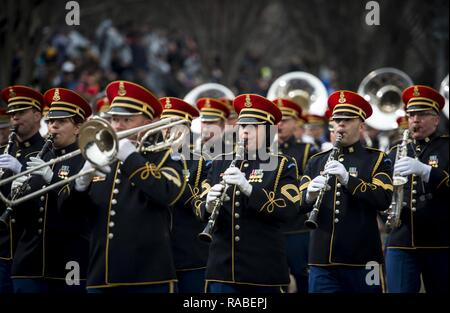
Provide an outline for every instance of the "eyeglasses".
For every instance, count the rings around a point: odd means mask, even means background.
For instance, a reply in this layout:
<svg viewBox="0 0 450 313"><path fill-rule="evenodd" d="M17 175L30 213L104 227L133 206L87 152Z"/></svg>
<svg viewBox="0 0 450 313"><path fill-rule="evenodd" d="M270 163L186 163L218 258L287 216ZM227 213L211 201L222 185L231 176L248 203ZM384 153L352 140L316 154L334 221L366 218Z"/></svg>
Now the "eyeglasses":
<svg viewBox="0 0 450 313"><path fill-rule="evenodd" d="M409 118L413 118L416 117L420 118L424 118L428 116L436 116L438 115L434 112L430 111L418 111L416 112L409 112L405 115Z"/></svg>

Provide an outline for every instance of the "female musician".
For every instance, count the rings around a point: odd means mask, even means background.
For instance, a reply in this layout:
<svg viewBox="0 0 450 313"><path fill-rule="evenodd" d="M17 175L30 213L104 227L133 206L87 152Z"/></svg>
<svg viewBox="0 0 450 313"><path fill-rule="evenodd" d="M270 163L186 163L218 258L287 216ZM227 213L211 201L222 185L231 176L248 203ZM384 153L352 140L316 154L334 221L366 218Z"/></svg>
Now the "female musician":
<svg viewBox="0 0 450 313"><path fill-rule="evenodd" d="M88 248L87 231L85 219L79 214L62 214L60 209L69 188L66 184L63 188L55 189L45 195L28 201L15 208L16 220L24 225L24 231L19 240L12 267L12 273L14 293L80 292L84 291ZM60 88L48 90L43 96L50 108L48 115L48 130L54 139L53 146L41 159L33 156L27 164L29 168L35 167L50 159L64 155L78 149L77 139L80 127L91 113L91 109L87 101L73 91ZM29 188L26 193L35 191L77 173L85 163L80 155L65 161L60 162L51 167L47 166L35 171L29 180L27 176L23 176L13 181L12 196L24 184L29 184Z"/></svg>
<svg viewBox="0 0 450 313"><path fill-rule="evenodd" d="M208 292L217 293L256 292L280 292L280 287L289 283L289 274L286 257L284 236L281 227L282 222L296 214L299 203L299 197L296 178L296 166L294 161L284 156L268 153L271 140L270 127L275 125L281 120L281 113L275 104L263 97L252 94L244 94L235 98L233 104L238 114L239 137L244 143L244 159L237 157L230 168L231 160L237 156L223 155L214 160L208 175L208 182L212 187L203 202L198 204L201 216L212 212L218 206L220 212L217 216L215 229L212 233L212 239L206 273L206 288ZM221 198L225 189L226 193L223 204L216 200ZM276 132L275 126L272 133Z"/></svg>

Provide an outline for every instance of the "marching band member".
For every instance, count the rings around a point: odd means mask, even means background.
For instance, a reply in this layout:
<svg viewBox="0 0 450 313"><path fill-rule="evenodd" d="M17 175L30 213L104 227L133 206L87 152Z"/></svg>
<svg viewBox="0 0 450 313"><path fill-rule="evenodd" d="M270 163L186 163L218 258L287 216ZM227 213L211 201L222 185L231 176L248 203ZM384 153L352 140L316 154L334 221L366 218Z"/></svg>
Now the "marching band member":
<svg viewBox="0 0 450 313"><path fill-rule="evenodd" d="M382 264L383 260L382 249L377 223L377 211L388 209L392 194L391 163L383 152L361 146L360 131L365 119L371 115L372 111L370 104L359 95L349 91L338 91L330 95L328 102L334 124L334 132L342 135L342 147L335 160L329 156L334 150L318 153L310 159L300 185L301 199L301 209L310 211L322 190L326 190L321 201L317 218L318 227L311 232L309 259L309 293L328 292L382 292L382 281L374 279L373 285L366 283L367 270L366 265L372 261ZM328 180L324 175L330 175Z"/></svg>
<svg viewBox="0 0 450 313"><path fill-rule="evenodd" d="M199 293L203 292L205 271L209 246L205 243L199 240L197 236L203 229L205 225L198 220L195 215L191 206L191 201L195 198L199 198L202 188L201 184L206 177L208 168L205 164L205 160L201 156L196 159L190 150L188 155L181 155L186 159L188 171L186 176L187 184L183 194L172 209L171 230L172 247L175 266L177 273L177 291L180 293ZM181 117L187 121L190 126L193 119L199 116L198 110L194 107L180 99L173 97L160 98L163 108L161 118L172 117ZM189 135L185 137L189 141Z"/></svg>
<svg viewBox="0 0 450 313"><path fill-rule="evenodd" d="M85 175L76 180L75 187L71 194L73 201L71 210L85 210L88 216L91 229L87 284L88 292L97 293L160 292L174 292L176 277L170 241L169 211L168 207L177 202L184 190L186 183L183 177L183 163L171 159L171 148L156 152L139 151L129 139L122 139L119 144L118 159L108 167L101 169L107 175ZM160 116L162 109L161 103L150 91L139 85L125 81L114 81L107 86L106 92L111 104L109 113L112 117L112 126L115 131L121 131L145 125ZM91 163L85 162L84 169L92 168ZM152 143L145 141L145 147ZM140 139L136 134L132 139Z"/></svg>
<svg viewBox="0 0 450 313"><path fill-rule="evenodd" d="M411 140L407 146L407 156L398 160L394 167L394 172L407 177L408 181L403 187L404 197L403 208L400 215L401 223L398 228L394 228L388 238L386 261L388 291L395 293L414 293L419 292L421 284L421 274L426 293L445 293L449 291L449 240L448 236L449 222L449 214L447 202L449 189L449 144L448 135L440 135L437 130L440 118L439 114L444 107L445 99L435 90L426 86L412 86L403 91L402 97L407 115ZM395 145L389 154L391 159L395 161L398 145Z"/></svg>
<svg viewBox="0 0 450 313"><path fill-rule="evenodd" d="M81 214L66 216L61 213L60 208L61 204L60 199L61 194L67 191L68 185L58 189L53 189L46 194L27 201L15 208L16 220L24 225L24 231L18 243L12 266L12 276L15 293L81 292L85 292L85 282L87 267L88 242L87 227L85 219ZM40 165L49 160L66 154L78 149L77 139L80 128L83 123L92 113L88 102L76 93L70 90L61 88L53 88L44 94L45 101L49 108L47 118L49 134L53 135L53 146L47 145L49 151L43 152L43 158L31 157L27 164L29 169ZM65 179L79 171L84 163L82 155L57 163L52 166L46 166L34 172L28 182L26 176L18 177L13 183L12 194L25 183L29 184L29 190L22 195L36 191L46 186ZM73 278L72 282L66 281L70 262L76 262L76 266L79 271Z"/></svg>
<svg viewBox="0 0 450 313"><path fill-rule="evenodd" d="M219 182L223 179L224 183L230 186L227 190L225 199L217 216L216 231L212 233L212 237L206 273L206 290L213 293L232 292L280 292L280 287L289 284L289 274L285 249L285 241L281 228L281 224L298 213L299 197L296 176L296 165L291 159L280 155L268 154L272 137L270 135L270 127L276 125L281 120L281 112L272 102L265 98L254 94L246 94L236 97L233 103L238 114L239 138L248 143L244 145L246 152L243 161L232 152L219 156L214 160L208 175L207 183L212 187L202 202L196 203L197 213L203 218L213 211L216 201L221 195L225 186ZM262 153L267 153L268 159L264 160ZM235 167L230 167L231 162L235 162Z"/></svg>
<svg viewBox="0 0 450 313"><path fill-rule="evenodd" d="M325 117L313 114L309 114L305 117L307 121L305 125L305 137L310 138L318 151L325 151L330 149L330 145L326 137L325 129L327 121Z"/></svg>
<svg viewBox="0 0 450 313"><path fill-rule="evenodd" d="M7 104L7 113L10 117L10 125L14 128L17 135L17 142L11 147L12 155L6 154L0 154L0 168L8 171L13 174L17 174L26 168L26 163L31 156L35 156L41 149L44 143L44 140L39 132L43 104L44 102L42 94L31 88L24 86L10 86L1 91L2 98ZM0 231L0 293L9 292L13 292L11 277L11 268L12 260L18 239L22 232L22 228L20 224L16 224L13 217L9 223L8 228ZM6 185L1 187L1 191L6 197L10 192L10 185ZM0 212L3 213L5 206L2 202L0 205ZM6 171L2 177L5 178L9 175ZM4 151L5 146L0 149Z"/></svg>
<svg viewBox="0 0 450 313"><path fill-rule="evenodd" d="M201 124L201 144L195 148L196 153L200 153L207 161L211 160L216 156L224 152L225 149L231 149L223 144L216 144L224 141L224 135L223 137L226 122L230 114L230 111L227 106L222 100L211 98L201 98L197 100L196 105L200 112Z"/></svg>
<svg viewBox="0 0 450 313"><path fill-rule="evenodd" d="M296 102L286 99L279 98L272 101L280 108L282 115L282 119L278 125L278 146L279 152L287 156L294 158L297 164L298 174L297 172L298 181L302 175L309 158L318 151L309 143L303 143L299 140L295 138L294 133L297 123L303 119L301 107ZM308 260L309 238L309 230L304 224L306 218L305 214L299 214L293 219L282 225L286 238L286 250L290 272L295 278L298 292L307 293L308 289Z"/></svg>

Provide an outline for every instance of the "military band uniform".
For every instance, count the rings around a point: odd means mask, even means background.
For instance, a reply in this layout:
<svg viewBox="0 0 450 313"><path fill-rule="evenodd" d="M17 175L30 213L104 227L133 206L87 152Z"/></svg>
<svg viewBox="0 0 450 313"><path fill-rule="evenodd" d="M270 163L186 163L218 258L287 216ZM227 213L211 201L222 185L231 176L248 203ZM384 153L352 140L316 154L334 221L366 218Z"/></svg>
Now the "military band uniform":
<svg viewBox="0 0 450 313"><path fill-rule="evenodd" d="M157 152L139 152L133 147L134 151L110 165L110 171L105 175L96 175L85 190L77 188L78 181L72 194L72 203L79 209L84 209L88 217L90 233L89 263L87 277L87 292L97 293L134 292L174 292L176 277L170 238L169 207L178 201L186 186L186 182L183 176L187 169L185 163L179 160L173 160L171 156L172 152L170 148ZM112 116L119 115L146 114L150 120L160 116L162 109L160 101L148 90L136 84L124 81L118 81L110 83L106 89L111 105L110 112ZM130 142L122 138L121 142ZM148 146L151 142L147 142L143 145ZM119 146L119 155L122 150ZM90 167L88 162L85 167Z"/></svg>
<svg viewBox="0 0 450 313"><path fill-rule="evenodd" d="M46 194L32 199L18 206L16 210L16 220L24 225L24 231L18 243L12 266L12 275L15 293L80 292L84 292L87 268L88 250L88 232L86 218L78 212L62 212L64 194L69 191L67 186L51 190ZM41 176L33 175L30 181L30 190L25 194L34 192L46 186L60 181L76 173L82 168L84 161L83 156L79 155L63 162L56 163L52 168L54 174L51 182L47 184ZM62 149L54 149L45 155L43 160L47 161L53 158L69 153L78 149L78 144L74 143ZM66 277L69 273L68 262L77 262L78 276L79 281L70 286L66 282Z"/></svg>
<svg viewBox="0 0 450 313"><path fill-rule="evenodd" d="M306 214L301 213L281 226L286 237L286 250L290 272L294 276L298 293L308 293L308 261L309 239L310 238L309 229L305 226ZM287 156L294 158L297 165L297 176L299 181L305 170L307 162L311 156L318 152L314 145L308 143L304 143L293 135L289 139L278 146L278 151ZM288 99L279 98L272 101L280 108L282 115L282 120L293 119L299 123L303 123L304 119L301 106L295 102Z"/></svg>
<svg viewBox="0 0 450 313"><path fill-rule="evenodd" d="M230 185L227 191L227 196L220 210L216 223L216 229L212 236L206 273L206 292L280 292L280 287L289 284L289 273L285 250L285 239L281 229L281 224L298 213L299 197L297 186L296 167L295 162L285 156L271 154L269 160L262 160L254 156L245 158L236 162L236 167L242 173L247 183L252 185L252 190L249 196L236 185ZM238 123L255 124L261 124L268 120L272 125L281 118L281 113L278 108L265 98L255 95L240 95L234 101L235 110L240 114ZM221 181L221 175L229 168L231 161L236 155L223 155L214 160L208 175L207 184L212 187ZM206 207L209 204L205 201L195 203L196 211L200 218L207 219L208 215ZM275 170L263 170L269 161L278 165Z"/></svg>
<svg viewBox="0 0 450 313"><path fill-rule="evenodd" d="M177 276L177 293L202 293L204 288L204 276L205 272L209 246L198 239L198 234L205 228L205 223L200 222L196 217L191 204L194 198L198 198L202 192L202 182L206 177L211 161L205 162L201 154L195 154L190 148L187 156L183 154L187 151L179 150L179 159L186 159L187 168L188 170L183 176L187 183L183 193L180 198L171 208L171 216L170 231L174 263ZM187 121L189 127L193 119L200 115L196 108L180 99L172 97L160 98L163 108L161 118L180 117ZM184 147L189 147L190 136L185 137Z"/></svg>
<svg viewBox="0 0 450 313"><path fill-rule="evenodd" d="M310 275L309 280L309 292L313 293L330 292L381 292L383 285L382 277L372 285L366 284L366 276L369 272L365 266L370 262L376 262L377 267L383 264L383 258L382 247L377 222L377 211L386 210L390 203L392 194L391 167L391 162L383 152L365 147L358 141L342 148L338 157L337 161L343 165L348 174L348 182L346 187L338 179L336 175L331 175L328 184L331 188L324 194L317 220L318 228L311 232L309 256ZM362 114L362 118L370 115L370 106L364 99L356 94L346 91L333 93L329 99L329 106L335 108L333 117L343 113L349 116L343 118L355 118L354 114ZM307 190L312 181L319 176L324 169L331 151L325 151L315 155L309 160L300 184L301 202L301 211L311 211L314 203L307 203ZM358 113L353 113L355 107Z"/></svg>
<svg viewBox="0 0 450 313"><path fill-rule="evenodd" d="M23 231L23 225L17 223L13 213L6 230L0 230L0 293L9 293L13 292L13 286L11 278L11 273L12 259L16 249L17 243ZM9 114L19 111L31 109L35 109L41 111L44 102L42 94L29 87L23 86L12 86L4 89L1 93L3 100L8 104L7 113ZM26 164L32 156L36 156L43 146L44 140L38 131L28 139L24 141L16 143L15 151L13 156L22 164L21 172L26 169ZM11 190L11 184L6 184L0 188L3 195L8 196ZM0 206L0 216L6 208L5 204L1 201ZM13 175L10 171L5 171L3 178ZM0 148L0 152L3 153L6 145Z"/></svg>
<svg viewBox="0 0 450 313"><path fill-rule="evenodd" d="M449 189L449 140L448 135L443 135L436 131L422 140L410 139L407 146L407 156L431 167L428 182L418 174L407 175L408 181L403 187L404 196L402 212L400 217L401 223L398 228L394 228L388 237L386 257L387 281L388 292L396 293L416 293L420 291L421 285L421 274L426 293L445 293L449 291L449 283L448 279L449 269L449 240L448 236L449 222L449 214L447 201ZM422 111L435 110L438 115L444 105L444 99L437 91L425 86L413 86L403 92L403 99L408 113ZM388 157L395 161L398 145L391 149Z"/></svg>

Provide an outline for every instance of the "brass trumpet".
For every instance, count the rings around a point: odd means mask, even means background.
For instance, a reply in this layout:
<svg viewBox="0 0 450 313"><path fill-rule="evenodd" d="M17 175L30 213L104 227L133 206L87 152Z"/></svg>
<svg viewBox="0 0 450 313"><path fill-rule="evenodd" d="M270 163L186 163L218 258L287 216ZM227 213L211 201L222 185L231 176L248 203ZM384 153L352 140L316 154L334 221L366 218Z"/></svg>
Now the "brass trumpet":
<svg viewBox="0 0 450 313"><path fill-rule="evenodd" d="M105 120L99 117L94 117L88 121L80 128L79 139L79 143L80 149L54 159L6 179L0 181L0 186L8 183L21 176L31 174L35 171L46 166L50 166L56 163L75 157L81 153L86 160L93 164L94 168L89 170L80 172L66 179L53 184L18 199L13 200L7 199L0 191L0 199L9 207L15 206L21 203L46 193L50 190L63 186L79 177L90 174L98 170L102 170L103 167L110 164L115 161L118 150L119 140L141 132L146 132L142 138L146 138L150 135L172 127L176 125L188 123L181 118L175 117L166 118L149 124L122 131L116 133L109 123ZM184 136L189 132L181 132L180 137L170 139L158 145L158 149L151 149L153 146L143 147L141 151L147 151L156 152L178 144L184 140Z"/></svg>

